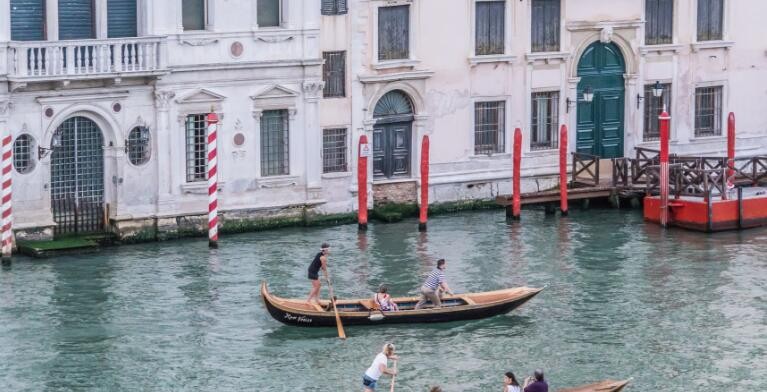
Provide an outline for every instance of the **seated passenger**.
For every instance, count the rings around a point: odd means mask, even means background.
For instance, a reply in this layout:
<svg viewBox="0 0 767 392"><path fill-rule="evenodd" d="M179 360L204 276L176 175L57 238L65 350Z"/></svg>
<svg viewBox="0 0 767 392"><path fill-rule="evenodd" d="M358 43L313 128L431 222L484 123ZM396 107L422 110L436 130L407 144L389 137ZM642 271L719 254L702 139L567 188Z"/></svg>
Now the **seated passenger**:
<svg viewBox="0 0 767 392"><path fill-rule="evenodd" d="M387 286L382 284L379 288L378 293L374 294L373 300L377 307L382 311L399 311L397 304L392 300L390 296L387 292L388 290Z"/></svg>

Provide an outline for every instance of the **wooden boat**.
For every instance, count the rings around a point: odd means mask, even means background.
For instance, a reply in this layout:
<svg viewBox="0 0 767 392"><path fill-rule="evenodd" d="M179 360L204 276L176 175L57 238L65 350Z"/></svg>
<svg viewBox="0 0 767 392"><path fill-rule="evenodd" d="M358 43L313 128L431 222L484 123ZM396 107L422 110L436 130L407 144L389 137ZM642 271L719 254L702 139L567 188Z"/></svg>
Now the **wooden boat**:
<svg viewBox="0 0 767 392"><path fill-rule="evenodd" d="M395 312L376 310L372 299L338 300L337 306L343 325L367 325L401 323L427 323L477 319L484 318L506 313L520 306L538 294L543 289L524 287L520 287L494 291L463 294L443 297L443 307L434 309L430 304L418 310L413 309L420 297L409 297L393 298L400 310ZM327 327L336 326L335 316L326 299L317 304L310 304L301 299L286 299L271 295L265 282L261 285L261 295L270 314L277 320L288 325L311 327Z"/></svg>
<svg viewBox="0 0 767 392"><path fill-rule="evenodd" d="M572 388L560 389L556 392L618 392L624 389L627 384L628 386L629 380L618 381L610 380L606 380L599 382L595 383Z"/></svg>

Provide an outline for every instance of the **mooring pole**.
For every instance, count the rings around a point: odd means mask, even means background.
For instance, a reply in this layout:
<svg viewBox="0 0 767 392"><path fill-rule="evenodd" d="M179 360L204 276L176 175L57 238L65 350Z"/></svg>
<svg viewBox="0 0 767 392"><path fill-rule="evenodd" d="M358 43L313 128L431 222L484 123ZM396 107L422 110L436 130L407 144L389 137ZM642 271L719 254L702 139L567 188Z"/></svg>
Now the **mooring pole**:
<svg viewBox="0 0 767 392"><path fill-rule="evenodd" d="M208 209L208 226L209 248L218 248L218 203L217 192L218 188L217 181L217 129L219 121L218 117L213 107L207 118L207 174L209 202Z"/></svg>
<svg viewBox="0 0 767 392"><path fill-rule="evenodd" d="M521 213L521 187L520 183L521 179L521 158L522 136L520 128L516 128L514 132L513 161L513 189L512 212L512 219L519 220Z"/></svg>
<svg viewBox="0 0 767 392"><path fill-rule="evenodd" d="M568 131L567 127L564 123L560 128L559 163L560 189L560 207L562 216L568 216L568 211L567 164L568 136Z"/></svg>
<svg viewBox="0 0 767 392"><path fill-rule="evenodd" d="M665 228L668 226L668 213L669 191L669 141L670 115L664 110L659 117L660 139L660 197L661 201L660 222L661 226Z"/></svg>
<svg viewBox="0 0 767 392"><path fill-rule="evenodd" d="M727 148L727 155L728 159L726 177L726 188L723 193L723 199L729 199L728 190L734 187L735 165L735 149L736 137L735 116L734 112L730 112L728 118Z"/></svg>
<svg viewBox="0 0 767 392"><path fill-rule="evenodd" d="M429 152L430 144L428 135L424 135L421 148L421 163L420 167L421 183L421 198L420 203L419 226L419 231L426 231L427 226L428 212L429 175Z"/></svg>
<svg viewBox="0 0 767 392"><path fill-rule="evenodd" d="M10 130L2 129L2 132L8 134L3 135L2 144L2 231L1 235L2 253L2 261L6 263L10 262L11 258L13 245L12 194L12 178L13 162L12 137L10 134Z"/></svg>
<svg viewBox="0 0 767 392"><path fill-rule="evenodd" d="M358 229L363 231L367 229L368 217L368 212L367 205L368 201L367 188L367 182L368 166L367 162L370 149L368 142L367 136L363 134L359 138L358 157L357 179L358 185Z"/></svg>

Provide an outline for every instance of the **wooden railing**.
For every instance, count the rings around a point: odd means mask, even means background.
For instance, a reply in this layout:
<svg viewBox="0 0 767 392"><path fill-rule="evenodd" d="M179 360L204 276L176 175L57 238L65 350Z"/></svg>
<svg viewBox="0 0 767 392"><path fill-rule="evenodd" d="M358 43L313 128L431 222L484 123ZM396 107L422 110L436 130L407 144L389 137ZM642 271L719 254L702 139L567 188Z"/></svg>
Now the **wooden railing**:
<svg viewBox="0 0 767 392"><path fill-rule="evenodd" d="M756 157L740 158L736 158L734 162L734 168L736 176L735 181L743 181L750 182L751 185L756 186L767 180L767 156L754 156Z"/></svg>
<svg viewBox="0 0 767 392"><path fill-rule="evenodd" d="M682 163L669 164L669 193L677 198L683 196L705 197L714 196L720 196L726 191L727 187L726 168L712 169L707 169L691 168ZM646 190L646 194L658 194L660 187L660 165L653 165L646 168L646 179L647 177Z"/></svg>
<svg viewBox="0 0 767 392"><path fill-rule="evenodd" d="M648 180L647 173L648 167L655 165L659 165L659 155L660 151L656 150L636 147L636 157L631 163L631 183L634 185L648 184L649 178Z"/></svg>
<svg viewBox="0 0 767 392"><path fill-rule="evenodd" d="M29 79L63 79L80 76L91 76L116 74L144 73L164 70L166 66L164 37L141 37L139 38L128 38L96 40L50 41L35 41L13 42L9 43L8 60L8 76Z"/></svg>
<svg viewBox="0 0 767 392"><path fill-rule="evenodd" d="M589 154L573 152L572 154L573 158L572 162L572 174L571 187L594 187L599 185L599 156Z"/></svg>

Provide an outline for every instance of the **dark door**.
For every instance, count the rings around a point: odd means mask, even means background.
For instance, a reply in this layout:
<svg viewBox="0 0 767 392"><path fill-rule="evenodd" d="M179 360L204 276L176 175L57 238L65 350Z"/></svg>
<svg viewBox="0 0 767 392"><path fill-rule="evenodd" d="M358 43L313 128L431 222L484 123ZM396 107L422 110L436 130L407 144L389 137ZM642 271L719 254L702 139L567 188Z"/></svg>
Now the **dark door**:
<svg viewBox="0 0 767 392"><path fill-rule="evenodd" d="M380 178L385 178L406 177L410 175L411 157L411 136L412 122L400 122L398 123L379 124L375 126L373 134L373 166L374 176Z"/></svg>
<svg viewBox="0 0 767 392"><path fill-rule="evenodd" d="M619 48L613 44L604 44L597 42L587 48L579 61L578 74L581 80L578 86L577 129L576 147L578 152L591 154L606 158L622 157L624 153L624 117L625 91L624 82L625 64ZM593 101L589 103L583 100L583 91L590 87L594 94Z"/></svg>
<svg viewBox="0 0 767 392"><path fill-rule="evenodd" d="M11 40L16 41L36 41L45 39L45 0L11 0L10 4L11 10Z"/></svg>
<svg viewBox="0 0 767 392"><path fill-rule="evenodd" d="M102 132L92 120L82 117L74 117L65 121L56 131L61 143L55 148L51 155L51 197L53 216L56 223L55 234L103 232L104 228L104 160Z"/></svg>
<svg viewBox="0 0 767 392"><path fill-rule="evenodd" d="M95 38L94 7L93 0L58 0L59 40L88 39Z"/></svg>

